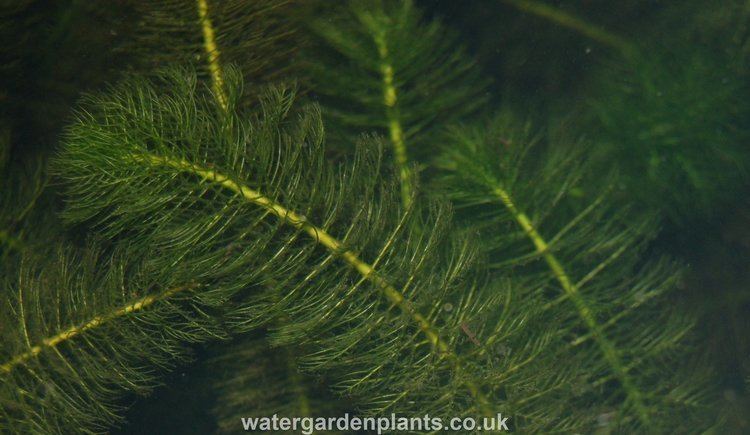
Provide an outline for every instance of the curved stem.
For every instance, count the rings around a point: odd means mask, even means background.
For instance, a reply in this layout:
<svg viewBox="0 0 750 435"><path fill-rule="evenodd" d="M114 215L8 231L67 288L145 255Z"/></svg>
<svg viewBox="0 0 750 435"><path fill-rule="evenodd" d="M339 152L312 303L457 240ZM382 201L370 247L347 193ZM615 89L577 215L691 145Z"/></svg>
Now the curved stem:
<svg viewBox="0 0 750 435"><path fill-rule="evenodd" d="M380 276L371 265L363 261L353 252L345 248L341 242L324 230L308 222L307 218L289 209L265 196L260 192L233 180L227 176L210 169L204 168L186 161L148 154L133 156L136 160L159 166L167 166L177 170L195 175L207 181L215 183L238 194L248 201L270 211L287 224L305 232L317 242L336 254L364 277L376 285L388 301L412 318L441 358L446 358L457 373L462 371L461 361L445 341L441 339L438 333L427 318L416 310L401 292ZM482 413L489 417L494 417L494 411L489 407L489 403L479 387L472 379L465 377L463 383L477 402Z"/></svg>
<svg viewBox="0 0 750 435"><path fill-rule="evenodd" d="M215 183L238 194L248 201L270 211L287 224L304 231L317 242L336 254L363 276L377 286L387 300L411 318L432 345L440 358L445 358L458 375L464 370L459 358L446 342L442 339L427 317L418 312L398 289L379 276L371 265L363 261L353 252L345 248L343 244L324 230L308 222L305 217L268 198L261 193L233 180L218 172L192 164L187 161L147 154L133 156L135 160L153 165L170 167L179 171L195 175L204 180ZM39 355L45 347L54 347L87 331L98 327L110 321L144 309L161 300L166 299L182 291L196 287L192 285L170 289L160 294L147 296L105 315L97 316L80 325L71 327L49 338L43 340L43 344L34 346L0 366L0 372L9 372L15 367ZM478 407L485 416L493 418L494 412L478 384L468 376L463 376L463 383L477 403Z"/></svg>
<svg viewBox="0 0 750 435"><path fill-rule="evenodd" d="M650 418L641 393L630 378L617 350L612 342L605 336L603 328L598 323L592 310L583 296L555 255L550 251L547 243L539 233L525 213L519 210L508 192L502 188L496 186L493 191L494 195L498 197L533 244L538 254L542 256L554 276L569 299L573 301L580 317L586 325L606 360L619 380L641 423L646 427L650 427Z"/></svg>

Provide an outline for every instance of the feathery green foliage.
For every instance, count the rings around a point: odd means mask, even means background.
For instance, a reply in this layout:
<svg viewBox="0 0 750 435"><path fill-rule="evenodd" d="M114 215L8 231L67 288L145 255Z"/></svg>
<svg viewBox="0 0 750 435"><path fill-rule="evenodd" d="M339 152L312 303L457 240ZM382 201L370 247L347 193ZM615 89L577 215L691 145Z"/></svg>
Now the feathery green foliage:
<svg viewBox="0 0 750 435"><path fill-rule="evenodd" d="M184 344L222 336L215 317L208 314L208 306L222 300L222 291L216 287L198 297L187 296L199 286L193 282L174 287L169 272L133 263L128 257L138 257L139 253L127 250L114 255L95 249L73 254L69 248L50 249L48 260L26 255L16 281L5 284L4 293L10 296L3 304L0 317L3 323L0 374L0 430L11 433L100 433L118 420L121 409L116 400L126 391L147 392L157 381L158 368L169 368L186 353Z"/></svg>
<svg viewBox="0 0 750 435"><path fill-rule="evenodd" d="M238 331L277 324L269 337L273 344L304 344L307 353L298 358L302 369L326 372L335 390L358 397L362 411L430 412L439 415L494 415L497 409L511 409L528 430L571 428L589 421L570 418L565 412L569 396L558 394L563 376L545 346L553 333L531 320L541 302L533 297L513 299L514 285L504 280L490 285L466 273L473 255L467 240L453 237L445 209L415 209L405 214L394 203L392 190L378 172L377 154L361 147L354 162L335 173L324 167L321 129L316 111L304 110L296 123L289 124L291 95L278 90L267 96L253 122L243 122L248 116L221 109L208 93L195 86L195 78L170 76L167 87L136 83L102 99L70 130L67 146L60 163L69 185L70 205L65 215L70 222L87 222L107 237L136 241L161 254L148 262L171 272L169 279L237 289L248 288L226 322ZM488 347L476 343L501 343L514 351L499 359ZM469 340L465 340L467 318L477 321ZM274 282L273 290L261 285ZM281 315L289 320L276 324Z"/></svg>
<svg viewBox="0 0 750 435"><path fill-rule="evenodd" d="M750 305L750 292L745 275L748 253L745 230L737 230L737 222L746 222L740 205L750 185L749 113L747 101L750 9L745 1L727 1L719 9L707 10L704 3L690 1L667 5L645 41L658 39L659 43L643 47L636 56L607 64L598 73L592 91L594 96L589 114L595 121L585 125L601 145L595 150L602 171L617 163L624 175L616 195L622 202L634 202L663 216L664 229L659 235L658 246L690 264L683 292L685 296L676 302L697 319L697 338L706 357L704 364L718 373L713 382L723 394L713 399L724 432L744 432L750 424L746 410L748 386L741 380L749 359L746 316Z"/></svg>
<svg viewBox="0 0 750 435"><path fill-rule="evenodd" d="M595 102L606 150L602 153L607 160L614 158L624 163L629 191L650 206L662 209L673 221L683 222L718 214L721 206L731 200L734 188L747 184L750 161L750 151L744 145L749 138L747 124L748 115L743 95L747 94L747 78L732 72L731 58L718 59L714 50L702 52L693 49L687 56L661 57L655 54L643 55L632 69L614 73L624 81L605 81L605 95L615 95Z"/></svg>
<svg viewBox="0 0 750 435"><path fill-rule="evenodd" d="M288 115L292 98L288 92L275 92L262 106L262 121L247 125L237 113L222 114L209 95L197 89L189 77L181 82L172 81L168 93L142 84L99 103L97 113L71 130L71 138L62 162L74 201L66 212L68 220L97 222L102 234L122 237L136 228L138 238L163 251L160 261L191 263L190 276L199 276L211 256L238 271L226 277L234 282L251 283L250 276L262 276L262 281L274 280L285 290L286 299L274 302L275 290L270 295L259 289L252 293L253 302L236 314L236 327L264 326L283 310L294 322L273 335L280 341L310 334L309 326L336 314L335 304L356 289L363 300L354 299L346 310L361 310L374 304L388 308L387 300L378 299L378 280L363 281L362 266L344 245L320 250L333 243L322 233L340 219L347 223L340 243L356 246L359 256L373 249L385 269L399 266L399 260L381 249L405 249L374 237L370 231L389 222L396 236L409 228L396 216L389 219L377 196L388 198L388 191L379 191L378 176L359 172L377 165L377 156L364 150L347 173L335 175L322 166L320 123L313 111L303 114L293 132L277 131ZM368 321L358 327L344 329L355 345L372 326ZM410 242L417 256L437 241L420 237ZM452 280L438 283L440 274L426 276L435 281L434 292L446 291ZM333 311L320 320L320 313L294 313L293 307ZM454 268L461 270L466 259L458 255ZM324 224L308 230L308 219ZM288 212L278 215L280 200ZM367 206L346 204L354 198ZM110 182L100 184L102 175L112 177ZM412 282L408 290L416 292L419 286ZM335 256L343 256L344 261L335 261ZM397 309L391 315L402 317ZM417 279L406 274L402 279ZM331 286L335 291L320 290ZM306 236L311 231L317 238Z"/></svg>
<svg viewBox="0 0 750 435"><path fill-rule="evenodd" d="M550 321L561 329L561 337L568 345L559 358L573 365L604 414L613 416L608 424L620 431L665 429L682 424L687 428L695 427L688 415L701 410L699 396L705 392L701 377L664 382L674 371L666 361L679 361L679 350L684 354L683 338L692 324L689 320L661 310L659 301L664 301L677 279L674 265L667 261L644 262L642 253L650 227L649 221L624 208L614 206L611 191L616 179L592 187L583 147L570 148L556 143L540 145L518 121L505 113L485 124L451 130L441 164L447 170L443 180L444 190L481 236L492 260L491 268L501 275L511 274L525 281L526 292L545 301L544 310Z"/></svg>
<svg viewBox="0 0 750 435"><path fill-rule="evenodd" d="M481 0L420 10L431 1L355 0L334 4L288 0L108 2L65 1L47 9L41 0L30 0L0 12L0 34L17 37L1 47L0 132L0 433L102 433L124 418L133 394L150 393L169 370L197 355L200 373L192 382L216 419L192 427L240 430L242 416L425 415L453 417L508 415L513 429L522 433L687 433L748 427L742 384L747 376L742 296L720 270L707 272L715 280L693 279L725 257L686 251L688 270L661 255L665 244L659 214L677 222L716 224L732 261L722 271L742 264L743 217L726 218L726 211L747 181L745 78L747 67L747 3L736 0L709 14L700 2L654 6L625 3L607 12L524 0ZM515 111L540 102L569 128L585 127L598 139L595 146L554 133L533 134L530 125L506 113L480 123L470 118L488 105L490 87L472 58L475 53ZM104 95L86 97L67 133L50 178L45 159L77 94L104 81L114 83ZM532 17L521 19L509 3L622 51L606 68L590 68L599 52L596 43ZM694 303L696 289L726 287L733 293L710 304ZM302 91L322 107L300 104L291 88L260 86L276 82L303 82ZM138 405L166 421L159 395ZM629 11L639 25L615 26L614 11ZM485 17L465 25L459 41L460 14ZM637 48L623 36L637 32L645 42ZM114 69L123 63L140 76L125 77ZM577 105L593 88L594 107ZM603 18L601 28L576 17ZM720 346L732 359L708 355ZM693 335L694 313L704 332Z"/></svg>
<svg viewBox="0 0 750 435"><path fill-rule="evenodd" d="M312 90L322 104L328 132L334 143L350 149L352 134L378 132L389 138L396 167L401 180L402 200L407 205L412 195L413 181L412 166L430 156L430 141L436 128L476 111L486 100L485 89L488 82L480 77L474 63L457 43L457 35L436 20L427 21L411 1L351 1L333 8L311 22L311 28L319 41L310 55L309 66Z"/></svg>

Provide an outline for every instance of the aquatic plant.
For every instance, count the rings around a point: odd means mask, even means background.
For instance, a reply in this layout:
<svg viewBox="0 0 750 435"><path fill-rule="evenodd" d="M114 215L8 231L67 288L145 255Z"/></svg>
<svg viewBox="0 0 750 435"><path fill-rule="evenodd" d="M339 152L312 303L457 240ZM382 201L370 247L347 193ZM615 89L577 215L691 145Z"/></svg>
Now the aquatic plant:
<svg viewBox="0 0 750 435"><path fill-rule="evenodd" d="M327 10L324 4L279 0L212 2L169 1L125 4L137 24L117 47L128 72L108 71L110 86L80 99L51 160L41 159L19 171L25 158L12 147L15 111L4 112L4 174L19 185L3 189L0 250L3 256L0 313L0 431L14 433L101 433L124 420L131 396L150 394L175 367L197 366L219 431L240 430L240 418L254 415L327 416L343 413L491 417L508 414L513 429L522 432L694 432L729 425L728 413L715 413L718 392L711 364L700 356L695 313L675 308L684 288L685 266L654 246L665 216L680 209L676 203L652 208L622 192L635 181L615 135L602 129L581 140L562 128L539 128L492 98L490 80L447 20L433 17L411 1L355 0ZM714 98L686 99L684 112L626 120L640 125L610 128L610 132L655 131L662 120L672 125L669 137L702 137L693 123L679 121L723 102L727 95L712 93ZM609 45L644 78L666 73L660 63L646 69L635 45L571 17L545 7L541 15ZM625 98L591 111L614 124L625 122L617 110L632 111L634 103ZM718 202L720 184L706 183L712 188L692 197ZM654 182L674 182L674 172L648 171ZM684 161L711 153L696 142ZM616 158L620 171L602 167L602 156ZM713 112L720 125L735 126L733 118ZM662 147L667 140L651 140L642 146Z"/></svg>

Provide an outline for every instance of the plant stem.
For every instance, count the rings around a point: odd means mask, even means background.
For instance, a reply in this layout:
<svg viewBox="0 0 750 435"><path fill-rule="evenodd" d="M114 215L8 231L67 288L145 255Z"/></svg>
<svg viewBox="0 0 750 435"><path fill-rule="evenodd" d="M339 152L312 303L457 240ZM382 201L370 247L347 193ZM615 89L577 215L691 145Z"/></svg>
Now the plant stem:
<svg viewBox="0 0 750 435"><path fill-rule="evenodd" d="M581 318L588 328L604 356L605 360L609 363L620 382L640 421L646 427L650 427L650 418L641 393L630 378L617 350L612 342L607 339L602 328L598 323L592 310L555 255L549 250L549 246L525 214L517 208L509 193L501 187L497 186L493 188L493 194L498 197L533 244L538 254L542 256L556 279L565 293L573 302Z"/></svg>
<svg viewBox="0 0 750 435"><path fill-rule="evenodd" d="M396 86L394 82L394 70L390 61L388 45L386 39L385 30L373 35L377 47L380 61L380 68L383 84L383 101L391 142L393 146L395 163L399 175L403 206L408 209L412 200L413 189L411 185L412 181L412 175L409 165L406 145L398 107L398 100Z"/></svg>
<svg viewBox="0 0 750 435"><path fill-rule="evenodd" d="M573 15L552 6L532 0L500 0L503 2L524 12L530 13L553 22L558 25L575 31L599 43L621 51L624 55L628 56L635 51L635 47L623 38L607 31L595 25L590 24L583 20Z"/></svg>
<svg viewBox="0 0 750 435"><path fill-rule="evenodd" d="M166 166L195 175L207 181L215 183L238 194L248 201L270 211L286 223L305 232L317 242L335 253L367 279L374 283L381 291L387 300L412 318L440 356L447 359L456 372L462 372L462 366L458 357L449 346L446 341L441 339L429 320L415 309L402 293L381 277L377 273L371 265L363 261L353 252L345 248L343 244L324 230L308 222L307 218L289 209L247 186L236 182L227 176L212 170L195 165L187 161L145 154L133 157L138 161L160 166ZM463 382L485 416L491 417L495 415L482 391L474 381L467 377Z"/></svg>
<svg viewBox="0 0 750 435"><path fill-rule="evenodd" d="M216 42L214 29L208 13L208 0L197 0L197 5L199 17L203 35L204 47L206 53L209 71L211 76L213 93L219 105L224 111L228 111L228 100L224 85L223 74L220 62L220 52Z"/></svg>
<svg viewBox="0 0 750 435"><path fill-rule="evenodd" d="M16 356L0 366L0 372L9 373L14 367L24 363L40 354L45 347L53 348L60 344L76 337L87 331L94 329L112 320L128 315L128 314L141 311L157 302L168 298L183 291L195 288L197 285L188 285L173 288L159 294L146 296L105 315L96 316L86 322L76 326L72 326L62 331L51 337L44 339L41 344L30 347L29 350Z"/></svg>

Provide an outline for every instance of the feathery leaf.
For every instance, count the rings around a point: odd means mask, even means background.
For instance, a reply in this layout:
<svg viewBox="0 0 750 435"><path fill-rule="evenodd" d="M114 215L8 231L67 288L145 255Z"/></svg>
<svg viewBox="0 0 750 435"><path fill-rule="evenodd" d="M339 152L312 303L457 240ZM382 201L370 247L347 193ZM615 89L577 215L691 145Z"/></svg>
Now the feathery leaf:
<svg viewBox="0 0 750 435"><path fill-rule="evenodd" d="M139 254L127 250L113 256L95 248L79 254L60 247L50 253L51 258L25 257L17 279L6 287L0 316L3 326L0 354L0 430L10 433L100 433L117 421L121 408L117 400L127 391L145 393L157 382L158 368L169 368L186 355L185 344L223 336L216 319L206 313L210 296L204 295L198 300L189 296L199 285L192 283L172 287L168 272L142 268L128 258ZM214 302L220 290L213 288Z"/></svg>
<svg viewBox="0 0 750 435"><path fill-rule="evenodd" d="M192 65L198 73L199 77L212 83L212 91L224 107L229 105L224 87L224 70L230 63L240 69L246 86L242 99L248 103L254 103L258 85L282 79L288 80L290 71L295 68L295 58L299 43L294 12L301 7L293 0L256 0L252 1L232 0L160 0L147 2L137 1L131 2L138 24L134 39L123 45L122 50L135 56L135 70L152 73L160 68L175 65Z"/></svg>
<svg viewBox="0 0 750 435"><path fill-rule="evenodd" d="M312 90L318 96L323 107L327 127L335 143L350 149L350 135L374 131L386 135L390 140L395 166L400 177L403 203L407 206L414 190L412 168L418 161L430 155L429 140L431 131L436 127L471 113L484 103L487 81L480 77L473 62L457 44L457 35L437 21L427 21L411 1L354 1L336 7L311 22L312 32L318 36L319 44L308 56Z"/></svg>
<svg viewBox="0 0 750 435"><path fill-rule="evenodd" d="M641 214L611 205L613 180L597 185L590 184L585 154L557 144L542 145L505 112L485 125L454 129L447 140L442 165L447 170L443 180L446 192L481 234L496 273L528 278L528 291L545 299L544 309L570 344L563 358L577 366L582 376L597 390L595 401L614 414L607 425L623 430L667 428L682 424L692 427L685 416L695 412L698 405L692 396L683 397L677 394L678 385L666 380L673 371L665 361L675 361L684 349L685 337L692 324L688 319L663 311L658 301L665 301L678 279L675 265L665 259L645 263L642 255L651 223ZM695 392L702 393L701 379L683 380L698 385Z"/></svg>
<svg viewBox="0 0 750 435"><path fill-rule="evenodd" d="M379 173L378 153L364 143L354 161L334 171L324 164L320 120L314 108L302 111L292 123L291 94L277 90L267 94L255 115L223 110L204 89L195 86L195 77L173 74L158 85L132 82L105 98L98 99L72 128L60 164L68 183L71 200L66 215L69 222L87 222L107 237L149 246L155 254L147 260L154 268L170 271L170 280L201 283L209 294L213 285L240 290L228 322L237 331L271 327L271 344L301 344L307 352L298 362L304 369L323 373L334 382L334 390L358 397L361 411L486 416L506 410L518 416L519 426L534 430L568 429L587 424L591 420L572 418L565 373L545 353L556 331L532 320L541 305L538 297L514 298L515 284L504 279L488 287L471 266L474 248L451 228L448 212L440 207L402 209L393 206L393 183Z"/></svg>

